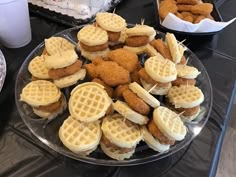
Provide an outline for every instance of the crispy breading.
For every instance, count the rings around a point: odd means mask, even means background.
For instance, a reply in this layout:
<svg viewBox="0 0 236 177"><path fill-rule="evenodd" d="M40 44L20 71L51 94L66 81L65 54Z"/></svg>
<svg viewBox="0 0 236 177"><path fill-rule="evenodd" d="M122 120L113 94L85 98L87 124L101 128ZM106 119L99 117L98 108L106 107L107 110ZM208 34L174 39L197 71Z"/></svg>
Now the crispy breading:
<svg viewBox="0 0 236 177"><path fill-rule="evenodd" d="M183 17L181 13L177 12L174 14L181 19L183 19Z"/></svg>
<svg viewBox="0 0 236 177"><path fill-rule="evenodd" d="M100 45L90 46L86 45L81 42L79 43L80 47L82 47L85 51L92 52L102 51L108 48L108 42L107 42L104 44Z"/></svg>
<svg viewBox="0 0 236 177"><path fill-rule="evenodd" d="M187 61L184 55L183 55L179 63L180 64L186 64L186 60Z"/></svg>
<svg viewBox="0 0 236 177"><path fill-rule="evenodd" d="M107 31L108 35L108 41L113 42L118 41L120 37L120 34L122 33L118 32Z"/></svg>
<svg viewBox="0 0 236 177"><path fill-rule="evenodd" d="M86 70L87 74L90 78L90 79L95 78L99 77L98 76L98 73L96 71L96 65L92 64L94 63L88 63L90 64L85 64L84 66Z"/></svg>
<svg viewBox="0 0 236 177"><path fill-rule="evenodd" d="M62 96L58 101L49 105L43 106L35 107L33 108L41 111L46 112L47 112L51 113L59 109L62 103L62 98L63 100Z"/></svg>
<svg viewBox="0 0 236 177"><path fill-rule="evenodd" d="M187 17L183 17L183 20L187 21L191 23L193 23L194 19L193 20L192 16L185 16Z"/></svg>
<svg viewBox="0 0 236 177"><path fill-rule="evenodd" d="M195 85L196 84L196 80L194 79L188 79L177 77L177 79L173 81L172 82L173 87L174 86L187 85Z"/></svg>
<svg viewBox="0 0 236 177"><path fill-rule="evenodd" d="M170 59L172 59L170 51L167 45L160 39L158 39L151 41L150 44L151 45L165 58Z"/></svg>
<svg viewBox="0 0 236 177"><path fill-rule="evenodd" d="M69 66L63 68L53 69L49 69L48 73L49 77L55 80L58 79L71 75L75 73L80 70L82 65L82 61L78 60L76 62Z"/></svg>
<svg viewBox="0 0 236 177"><path fill-rule="evenodd" d="M99 57L95 57L92 61L93 64L98 65L104 62L103 58Z"/></svg>
<svg viewBox="0 0 236 177"><path fill-rule="evenodd" d="M191 5L177 5L178 10L179 12L186 11L191 12L191 10L193 6Z"/></svg>
<svg viewBox="0 0 236 177"><path fill-rule="evenodd" d="M167 144L172 145L176 142L173 140L171 140L162 133L159 129L154 122L153 118L149 123L148 125L148 129L153 136L162 144Z"/></svg>
<svg viewBox="0 0 236 177"><path fill-rule="evenodd" d="M183 116L191 116L196 114L200 108L200 106L195 106L197 107L189 108L177 108L176 111L180 113L184 111Z"/></svg>
<svg viewBox="0 0 236 177"><path fill-rule="evenodd" d="M95 78L91 81L94 82L98 83L102 85L103 85L106 91L110 97L113 97L113 90L114 92L113 88L104 83L101 79L97 78Z"/></svg>
<svg viewBox="0 0 236 177"><path fill-rule="evenodd" d="M129 50L125 49L115 49L117 50L110 51L108 54L108 59L117 63L121 66L128 70L129 72L133 72L136 69L139 62L138 63L138 58L137 54Z"/></svg>
<svg viewBox="0 0 236 177"><path fill-rule="evenodd" d="M128 46L133 47L138 47L146 45L149 41L149 37L147 36L133 36L126 38L125 44Z"/></svg>
<svg viewBox="0 0 236 177"><path fill-rule="evenodd" d="M177 4L183 4L190 5L194 5L199 4L200 1L198 0L177 0Z"/></svg>
<svg viewBox="0 0 236 177"><path fill-rule="evenodd" d="M199 14L202 15L207 16L211 13L213 9L213 5L210 3L200 3L202 4L198 4L191 7L191 12L195 14Z"/></svg>
<svg viewBox="0 0 236 177"><path fill-rule="evenodd" d="M206 18L205 16L201 15L197 16L197 17L194 21L195 24L199 23L201 21Z"/></svg>
<svg viewBox="0 0 236 177"><path fill-rule="evenodd" d="M166 1L162 1L160 4L159 11L159 15L162 20L169 14L167 13L173 13L173 14L177 12L178 9L176 5L176 2L172 0L164 0Z"/></svg>
<svg viewBox="0 0 236 177"><path fill-rule="evenodd" d="M146 103L133 92L129 89L128 89L123 92L123 97L127 104L134 110L139 113L143 115L148 115L150 111L150 108L148 104Z"/></svg>
<svg viewBox="0 0 236 177"><path fill-rule="evenodd" d="M122 100L123 99L123 95L122 95L125 90L129 89L129 88L128 84L123 84L125 85L120 85L116 87L113 93L113 97L116 99Z"/></svg>

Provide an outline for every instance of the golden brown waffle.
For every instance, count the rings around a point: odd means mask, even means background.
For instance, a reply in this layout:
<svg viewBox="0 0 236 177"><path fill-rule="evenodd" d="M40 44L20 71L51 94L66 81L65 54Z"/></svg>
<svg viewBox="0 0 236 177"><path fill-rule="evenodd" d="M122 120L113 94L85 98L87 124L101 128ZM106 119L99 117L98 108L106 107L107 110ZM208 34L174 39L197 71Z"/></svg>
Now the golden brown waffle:
<svg viewBox="0 0 236 177"><path fill-rule="evenodd" d="M102 85L92 82L86 82L88 83L81 84L76 87L72 90L71 95L69 101L69 110L71 115L77 120L79 120L83 122L91 122L96 120L104 116L108 108L111 104L111 102L110 98L107 94Z"/></svg>
<svg viewBox="0 0 236 177"><path fill-rule="evenodd" d="M195 79L201 72L198 71L198 69L192 66L182 65L178 64L177 66L176 64L177 73L178 77L189 79Z"/></svg>
<svg viewBox="0 0 236 177"><path fill-rule="evenodd" d="M130 37L131 36L149 36L153 38L153 37L156 33L155 29L154 28L147 25L137 25L131 28L129 28L126 30L126 34Z"/></svg>
<svg viewBox="0 0 236 177"><path fill-rule="evenodd" d="M76 153L83 154L87 151L89 151L96 148L100 141L101 135L102 135L100 125L98 121L89 123L84 123L76 120L71 116L69 116L63 123L59 130L59 137L62 142L67 148Z"/></svg>
<svg viewBox="0 0 236 177"><path fill-rule="evenodd" d="M197 106L199 106L204 100L204 96L202 92L198 87L191 85L182 85L178 87L176 86L175 86L170 89L167 96L169 100L169 102L175 106L175 108L191 108Z"/></svg>
<svg viewBox="0 0 236 177"><path fill-rule="evenodd" d="M157 81L160 82L165 83L170 82L176 79L177 75L177 73L176 68L174 63L167 59L160 58L156 56L152 57L150 57L150 58L146 60L145 65L145 70L152 79Z"/></svg>
<svg viewBox="0 0 236 177"><path fill-rule="evenodd" d="M142 135L140 129L138 125L125 119L122 115L118 114L114 114L111 116L107 116L103 119L102 126L102 130L106 138L111 142L119 147L128 148L130 148L136 146L142 138Z"/></svg>
<svg viewBox="0 0 236 177"><path fill-rule="evenodd" d="M90 46L101 45L106 43L107 41L108 43L108 35L106 31L101 28L97 27L93 25L86 25L78 32L77 37L79 41L86 45Z"/></svg>
<svg viewBox="0 0 236 177"><path fill-rule="evenodd" d="M101 12L96 14L96 21L99 25L99 26L108 31L117 32L119 32L123 30L126 26L126 24L125 19L124 19L120 16L116 14L112 13L105 12Z"/></svg>
<svg viewBox="0 0 236 177"><path fill-rule="evenodd" d="M36 57L30 61L29 66L28 64L28 69L31 74L36 77L40 79L48 79L50 78L48 74L48 70L49 70L46 66L44 60L44 56L38 56Z"/></svg>
<svg viewBox="0 0 236 177"><path fill-rule="evenodd" d="M187 129L180 118L176 113L165 107L161 106L157 108L156 108L153 113L153 119L155 123L164 135L166 135L168 138L173 139L177 141L183 140L187 132Z"/></svg>
<svg viewBox="0 0 236 177"><path fill-rule="evenodd" d="M29 83L24 87L20 96L21 97L20 100L25 102L32 106L36 106L35 107L43 105L43 106L48 105L52 103L56 102L60 99L61 95L61 91L51 82L44 80L36 80L38 81L33 81Z"/></svg>
<svg viewBox="0 0 236 177"><path fill-rule="evenodd" d="M45 39L45 47L48 54L51 55L57 54L63 52L61 51L74 50L75 46L75 45L70 42L66 39L61 37L50 37L49 39Z"/></svg>

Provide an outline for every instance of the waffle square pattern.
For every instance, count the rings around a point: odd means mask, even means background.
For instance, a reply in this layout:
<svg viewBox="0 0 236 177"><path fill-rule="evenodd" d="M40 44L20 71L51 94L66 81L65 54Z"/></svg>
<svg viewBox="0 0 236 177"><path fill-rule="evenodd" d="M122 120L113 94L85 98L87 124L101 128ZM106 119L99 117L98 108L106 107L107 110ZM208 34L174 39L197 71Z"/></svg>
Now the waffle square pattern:
<svg viewBox="0 0 236 177"><path fill-rule="evenodd" d="M92 82L88 82L79 85L72 90L71 95L69 101L69 111L72 116L77 120L79 120L83 122L91 122L97 120L105 115L106 112L108 108L111 104L111 100L110 98L107 94L102 85Z"/></svg>
<svg viewBox="0 0 236 177"><path fill-rule="evenodd" d="M30 62L28 66L28 69L29 71L32 75L41 79L48 79L50 78L48 74L49 69L46 66L44 60L44 56L38 56L36 57L32 60Z"/></svg>

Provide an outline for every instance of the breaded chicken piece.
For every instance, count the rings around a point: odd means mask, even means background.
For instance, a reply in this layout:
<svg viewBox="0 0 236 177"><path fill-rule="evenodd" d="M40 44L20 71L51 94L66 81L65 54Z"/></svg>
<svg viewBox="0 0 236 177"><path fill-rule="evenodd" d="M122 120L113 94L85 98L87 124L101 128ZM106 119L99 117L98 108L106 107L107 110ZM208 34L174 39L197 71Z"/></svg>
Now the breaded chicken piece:
<svg viewBox="0 0 236 177"><path fill-rule="evenodd" d="M98 77L102 79L106 84L112 87L122 84L125 84L130 83L130 76L129 71L120 66L116 63L112 61L104 61L96 65L96 72L98 73Z"/></svg>
<svg viewBox="0 0 236 177"><path fill-rule="evenodd" d="M85 50L89 52L95 52L104 50L108 48L108 42L106 42L106 43L101 45L89 46L84 44L80 42L80 47L81 47Z"/></svg>
<svg viewBox="0 0 236 177"><path fill-rule="evenodd" d="M199 14L202 15L207 16L211 13L213 9L213 5L210 3L200 3L202 4L198 4L191 7L191 12L195 14Z"/></svg>
<svg viewBox="0 0 236 177"><path fill-rule="evenodd" d="M197 0L177 0L177 4L182 4L191 5L195 5L199 3L201 1Z"/></svg>
<svg viewBox="0 0 236 177"><path fill-rule="evenodd" d="M147 36L133 36L126 38L125 44L128 46L133 47L138 47L146 45L149 41L149 37Z"/></svg>
<svg viewBox="0 0 236 177"><path fill-rule="evenodd" d="M193 6L191 5L177 5L178 11L183 12L184 11L191 12L191 10Z"/></svg>
<svg viewBox="0 0 236 177"><path fill-rule="evenodd" d="M98 83L102 85L103 85L106 91L110 97L113 97L113 90L114 92L113 88L104 83L101 79L97 78L95 78L91 81L94 82Z"/></svg>
<svg viewBox="0 0 236 177"><path fill-rule="evenodd" d="M163 57L171 60L172 59L170 51L167 45L160 39L157 39L152 41L151 40L150 45L152 45Z"/></svg>
<svg viewBox="0 0 236 177"><path fill-rule="evenodd" d="M103 58L99 57L95 57L92 61L92 62L94 65L98 65L104 62Z"/></svg>
<svg viewBox="0 0 236 177"><path fill-rule="evenodd" d="M53 68L48 71L48 73L49 77L55 80L58 79L68 76L69 76L75 73L80 70L82 65L82 61L78 60L76 62L69 66L63 68L53 69Z"/></svg>
<svg viewBox="0 0 236 177"><path fill-rule="evenodd" d="M94 63L88 63L90 64L85 64L84 66L88 75L91 79L93 78L97 78L98 76L98 74L96 70L96 65L92 64Z"/></svg>
<svg viewBox="0 0 236 177"><path fill-rule="evenodd" d="M172 145L176 142L173 140L171 140L162 133L159 129L154 122L153 118L149 123L148 125L148 129L153 136L157 139L158 139L158 141L162 144L167 144Z"/></svg>
<svg viewBox="0 0 236 177"><path fill-rule="evenodd" d="M63 97L61 97L58 101L49 105L36 107L33 109L35 109L46 112L50 112L51 113L59 109L62 103L63 99Z"/></svg>
<svg viewBox="0 0 236 177"><path fill-rule="evenodd" d="M179 63L180 64L186 64L187 61L184 55L183 55Z"/></svg>
<svg viewBox="0 0 236 177"><path fill-rule="evenodd" d="M195 106L197 107L189 108L177 108L176 111L180 113L184 111L183 115L186 116L191 116L197 114L198 111L200 106Z"/></svg>
<svg viewBox="0 0 236 177"><path fill-rule="evenodd" d="M108 54L108 59L117 63L121 66L128 70L129 72L133 72L136 69L139 62L138 63L138 58L137 54L129 50L125 49L115 49L117 50L110 51Z"/></svg>
<svg viewBox="0 0 236 177"><path fill-rule="evenodd" d="M165 0L160 3L159 11L159 15L162 20L169 14L167 13L171 13L175 14L176 13L178 9L175 1L171 0Z"/></svg>
<svg viewBox="0 0 236 177"><path fill-rule="evenodd" d="M108 41L113 42L115 42L119 40L121 34L122 33L118 32L107 31L108 35Z"/></svg>
<svg viewBox="0 0 236 177"><path fill-rule="evenodd" d="M134 110L139 113L143 115L148 115L150 111L150 108L148 104L146 103L133 92L129 89L128 89L123 92L123 97L126 103Z"/></svg>
<svg viewBox="0 0 236 177"><path fill-rule="evenodd" d="M128 89L129 89L129 88L128 84L123 84L125 85L120 85L116 87L113 93L113 97L116 99L122 100L123 98L123 92Z"/></svg>
<svg viewBox="0 0 236 177"><path fill-rule="evenodd" d="M174 86L187 85L195 85L196 84L196 80L194 79L188 79L177 77L177 79L173 81L172 82L173 87Z"/></svg>
<svg viewBox="0 0 236 177"><path fill-rule="evenodd" d="M204 17L206 16L200 15L198 16L197 17L194 21L193 23L197 24L198 23L207 17Z"/></svg>

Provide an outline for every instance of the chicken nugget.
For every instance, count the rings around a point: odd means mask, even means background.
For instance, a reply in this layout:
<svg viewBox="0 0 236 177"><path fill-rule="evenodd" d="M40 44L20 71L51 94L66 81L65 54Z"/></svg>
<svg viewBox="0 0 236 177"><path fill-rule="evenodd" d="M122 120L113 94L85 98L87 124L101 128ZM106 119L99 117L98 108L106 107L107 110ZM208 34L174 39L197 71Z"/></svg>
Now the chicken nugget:
<svg viewBox="0 0 236 177"><path fill-rule="evenodd" d="M103 58L99 57L95 57L92 61L92 62L94 65L98 65L104 62Z"/></svg>
<svg viewBox="0 0 236 177"><path fill-rule="evenodd" d="M178 10L179 12L186 11L191 12L193 6L191 5L177 5Z"/></svg>
<svg viewBox="0 0 236 177"><path fill-rule="evenodd" d="M86 70L88 75L90 78L90 79L98 77L98 74L96 70L96 65L92 64L94 63L88 63L90 64L85 64L84 66Z"/></svg>
<svg viewBox="0 0 236 177"><path fill-rule="evenodd" d="M108 35L108 39L110 42L114 42L119 40L121 34L122 33L118 32L107 31Z"/></svg>
<svg viewBox="0 0 236 177"><path fill-rule="evenodd" d="M80 46L81 47L85 50L89 52L95 52L104 50L108 48L108 42L106 42L106 43L101 45L89 46L84 44L80 42L79 44Z"/></svg>
<svg viewBox="0 0 236 177"><path fill-rule="evenodd" d="M196 84L196 80L194 79L188 79L177 77L178 78L174 81L172 81L172 85L174 86L187 85L195 85Z"/></svg>
<svg viewBox="0 0 236 177"><path fill-rule="evenodd" d="M177 12L175 14L178 18L183 19L183 17L181 13Z"/></svg>
<svg viewBox="0 0 236 177"><path fill-rule="evenodd" d="M174 1L168 0L164 0L166 1L162 1L160 4L159 11L159 15L162 20L166 19L165 18L168 14L169 13L173 13L173 14L177 12L178 9Z"/></svg>
<svg viewBox="0 0 236 177"><path fill-rule="evenodd" d="M194 19L190 16L187 16L183 18L183 20L188 22L193 23Z"/></svg>
<svg viewBox="0 0 236 177"><path fill-rule="evenodd" d="M102 85L103 85L106 91L111 98L113 95L113 90L114 92L113 88L104 83L101 79L97 78L95 78L91 81L94 82L98 83Z"/></svg>
<svg viewBox="0 0 236 177"><path fill-rule="evenodd" d="M186 60L187 61L184 55L183 55L179 63L180 64L186 64Z"/></svg>
<svg viewBox="0 0 236 177"><path fill-rule="evenodd" d="M193 23L197 24L198 23L207 17L204 17L206 16L200 15L198 16L197 17L194 21Z"/></svg>
<svg viewBox="0 0 236 177"><path fill-rule="evenodd" d="M123 84L125 85L120 85L116 87L113 93L113 97L116 99L122 100L123 99L123 95L122 95L125 90L129 89L129 88L128 84Z"/></svg>
<svg viewBox="0 0 236 177"><path fill-rule="evenodd" d="M112 61L103 61L97 65L96 70L98 74L99 78L100 78L108 85L112 87L115 86L122 84L130 83L130 76L129 71L120 66L116 63Z"/></svg>
<svg viewBox="0 0 236 177"><path fill-rule="evenodd" d="M117 63L121 66L128 70L129 72L133 72L137 67L138 63L138 58L137 54L129 50L125 49L115 49L117 50L110 51L108 54L108 59Z"/></svg>
<svg viewBox="0 0 236 177"><path fill-rule="evenodd" d="M179 113L184 111L183 115L186 116L191 116L197 114L197 112L198 112L200 108L199 107L201 106L195 106L197 107L189 108L177 108L176 111L179 112Z"/></svg>
<svg viewBox="0 0 236 177"><path fill-rule="evenodd" d="M198 0L177 0L177 4L181 4L190 5L194 5L199 4L200 1Z"/></svg>
<svg viewBox="0 0 236 177"><path fill-rule="evenodd" d="M128 89L123 92L123 97L127 104L134 110L139 113L143 115L148 115L150 111L150 108L148 104L146 103L133 92L129 89Z"/></svg>
<svg viewBox="0 0 236 177"><path fill-rule="evenodd" d="M133 36L126 38L125 44L128 46L133 47L137 47L145 45L149 42L149 37L147 36Z"/></svg>
<svg viewBox="0 0 236 177"><path fill-rule="evenodd" d="M163 57L168 59L172 59L171 54L168 47L167 46L161 39L156 39L158 40L154 40L150 42L150 46L151 44Z"/></svg>
<svg viewBox="0 0 236 177"><path fill-rule="evenodd" d="M195 14L199 14L204 16L208 16L212 11L213 9L213 5L210 3L203 3L196 5L192 6L191 11L191 12Z"/></svg>

